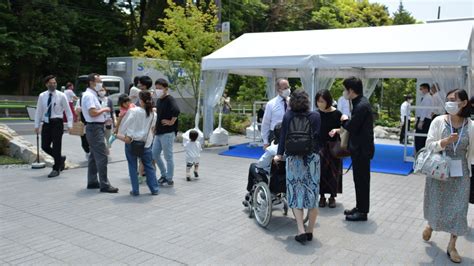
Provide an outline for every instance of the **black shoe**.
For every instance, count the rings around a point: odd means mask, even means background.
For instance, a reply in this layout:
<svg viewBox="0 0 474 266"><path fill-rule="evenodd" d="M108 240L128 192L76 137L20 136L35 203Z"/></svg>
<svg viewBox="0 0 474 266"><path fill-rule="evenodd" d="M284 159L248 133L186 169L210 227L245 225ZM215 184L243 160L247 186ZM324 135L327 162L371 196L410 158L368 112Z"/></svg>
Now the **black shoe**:
<svg viewBox="0 0 474 266"><path fill-rule="evenodd" d="M199 178L199 175L197 171L194 171L194 176L195 178Z"/></svg>
<svg viewBox="0 0 474 266"><path fill-rule="evenodd" d="M60 171L61 171L65 170L65 166L66 156L61 156L61 162Z"/></svg>
<svg viewBox="0 0 474 266"><path fill-rule="evenodd" d="M357 212L354 213L350 215L347 215L346 218L347 221L367 221L367 215L366 213L362 213L357 211Z"/></svg>
<svg viewBox="0 0 474 266"><path fill-rule="evenodd" d="M59 176L60 172L56 170L52 170L50 174L49 173L48 178L51 178Z"/></svg>
<svg viewBox="0 0 474 266"><path fill-rule="evenodd" d="M306 233L305 233L295 236L295 240L301 243L301 244L305 244L308 239Z"/></svg>
<svg viewBox="0 0 474 266"><path fill-rule="evenodd" d="M155 192L151 192L151 195L155 196L156 194L157 196L159 192L157 191L153 191Z"/></svg>
<svg viewBox="0 0 474 266"><path fill-rule="evenodd" d="M172 180L168 181L167 182L168 187L169 186L173 186L174 185L174 181Z"/></svg>
<svg viewBox="0 0 474 266"><path fill-rule="evenodd" d="M109 193L118 193L119 189L111 186L110 186L106 188L102 188L101 187L100 192Z"/></svg>
<svg viewBox="0 0 474 266"><path fill-rule="evenodd" d="M128 193L132 196L139 196L139 193L136 193L132 191L131 191Z"/></svg>
<svg viewBox="0 0 474 266"><path fill-rule="evenodd" d="M351 215L357 212L357 208L355 206L354 208L350 210L348 209L344 210L344 215Z"/></svg>
<svg viewBox="0 0 474 266"><path fill-rule="evenodd" d="M249 202L247 200L243 200L245 201L242 201L242 203L244 207L248 207L249 206Z"/></svg>
<svg viewBox="0 0 474 266"><path fill-rule="evenodd" d="M191 181L191 177L187 176L186 179L186 181Z"/></svg>
<svg viewBox="0 0 474 266"><path fill-rule="evenodd" d="M159 184L163 184L163 183L167 182L167 181L166 177L162 176L158 181Z"/></svg>
<svg viewBox="0 0 474 266"><path fill-rule="evenodd" d="M98 189L100 188L100 184L98 183L92 183L87 185L87 189Z"/></svg>
<svg viewBox="0 0 474 266"><path fill-rule="evenodd" d="M313 237L313 233L306 233L307 241L312 241Z"/></svg>
<svg viewBox="0 0 474 266"><path fill-rule="evenodd" d="M320 208L324 208L326 205L326 199L322 197L321 197L319 202L319 206Z"/></svg>

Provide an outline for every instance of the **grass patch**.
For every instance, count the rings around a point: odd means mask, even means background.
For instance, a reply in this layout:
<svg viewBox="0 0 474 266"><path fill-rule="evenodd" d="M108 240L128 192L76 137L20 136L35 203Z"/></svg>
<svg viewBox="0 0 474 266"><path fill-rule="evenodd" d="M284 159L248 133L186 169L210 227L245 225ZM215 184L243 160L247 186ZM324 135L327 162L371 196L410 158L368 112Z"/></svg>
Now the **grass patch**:
<svg viewBox="0 0 474 266"><path fill-rule="evenodd" d="M4 155L0 155L0 165L20 164L25 164L25 162L19 159L18 159Z"/></svg>
<svg viewBox="0 0 474 266"><path fill-rule="evenodd" d="M1 119L0 117L0 121L7 121L22 120L29 120L29 118L27 117L2 117Z"/></svg>

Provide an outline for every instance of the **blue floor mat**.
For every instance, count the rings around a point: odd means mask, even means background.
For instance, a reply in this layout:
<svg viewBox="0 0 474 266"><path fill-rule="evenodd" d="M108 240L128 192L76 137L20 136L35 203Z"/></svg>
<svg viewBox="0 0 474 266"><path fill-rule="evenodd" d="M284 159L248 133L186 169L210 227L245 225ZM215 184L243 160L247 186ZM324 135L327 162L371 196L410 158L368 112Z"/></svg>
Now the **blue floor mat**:
<svg viewBox="0 0 474 266"><path fill-rule="evenodd" d="M412 172L413 162L403 162L403 146L399 145L377 144L375 146L375 154L374 158L371 162L371 171L374 172L402 175L408 175ZM264 152L262 147L250 147L248 143L238 144L240 145L229 146L229 149L220 153L220 155L253 159L259 159ZM343 161L344 168L347 168L350 164L351 160L348 158ZM410 157L413 155L413 147L407 147L407 153Z"/></svg>

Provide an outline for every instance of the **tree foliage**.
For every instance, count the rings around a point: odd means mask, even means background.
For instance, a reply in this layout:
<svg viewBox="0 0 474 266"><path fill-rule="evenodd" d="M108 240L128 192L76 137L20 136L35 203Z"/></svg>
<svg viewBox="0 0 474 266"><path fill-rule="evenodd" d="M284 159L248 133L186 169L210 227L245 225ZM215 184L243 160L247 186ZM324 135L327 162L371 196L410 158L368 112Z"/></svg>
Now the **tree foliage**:
<svg viewBox="0 0 474 266"><path fill-rule="evenodd" d="M404 7L402 2L400 1L399 7L397 11L393 14L394 18L393 17L393 22L395 25L414 24L416 23L416 19L413 17L412 17L411 13L407 11Z"/></svg>
<svg viewBox="0 0 474 266"><path fill-rule="evenodd" d="M171 88L177 90L181 95L186 89L186 84L191 86L190 94L194 96L195 101L193 106L197 106L201 68L200 65L202 57L209 54L221 45L221 37L220 33L216 31L217 19L215 6L212 3L209 7L204 4L199 6L193 5L190 0L185 7L180 6L168 0L169 8L165 10L166 17L161 20L163 24L163 30L149 30L145 37L144 51L135 50L132 54L136 56L142 56L152 58L159 58L167 60L167 63L160 63L155 66L166 74L172 81ZM184 70L185 75L178 75L179 68Z"/></svg>

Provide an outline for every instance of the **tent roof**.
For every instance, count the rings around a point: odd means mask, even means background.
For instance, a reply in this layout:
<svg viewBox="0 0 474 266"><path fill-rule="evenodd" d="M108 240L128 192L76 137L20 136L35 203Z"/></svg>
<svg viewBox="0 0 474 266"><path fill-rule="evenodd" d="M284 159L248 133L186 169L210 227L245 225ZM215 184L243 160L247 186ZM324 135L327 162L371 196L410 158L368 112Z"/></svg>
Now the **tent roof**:
<svg viewBox="0 0 474 266"><path fill-rule="evenodd" d="M433 66L471 66L471 47L474 25L474 21L438 23L341 29L256 33L246 33L215 52L203 58L202 63L202 70L227 70L231 73L247 75L270 76L272 69L276 69L282 74L288 74L303 68L373 68L377 69L410 68L418 69Z"/></svg>

